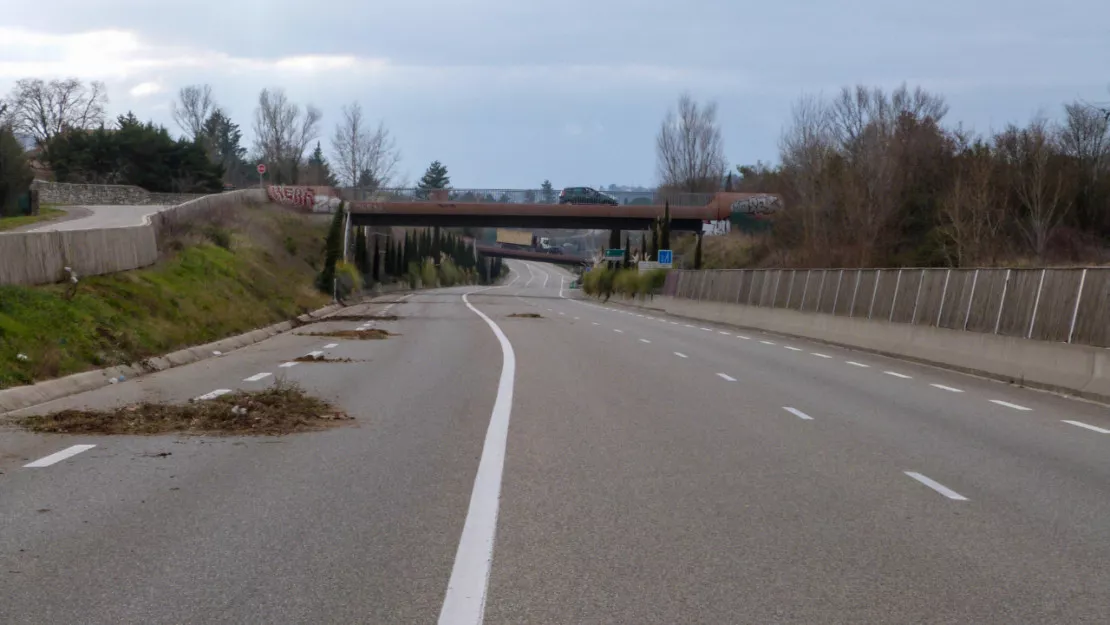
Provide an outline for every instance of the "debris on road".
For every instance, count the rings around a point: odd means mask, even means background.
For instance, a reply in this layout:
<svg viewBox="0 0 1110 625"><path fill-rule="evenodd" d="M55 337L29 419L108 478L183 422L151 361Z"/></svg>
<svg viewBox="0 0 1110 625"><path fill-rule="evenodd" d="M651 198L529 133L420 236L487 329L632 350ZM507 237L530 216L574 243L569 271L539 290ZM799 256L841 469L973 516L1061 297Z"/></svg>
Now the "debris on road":
<svg viewBox="0 0 1110 625"><path fill-rule="evenodd" d="M513 318L543 318L541 314L535 313L515 313L507 316Z"/></svg>
<svg viewBox="0 0 1110 625"><path fill-rule="evenodd" d="M352 359L348 358L330 358L324 355L316 355L308 354L293 359L293 361L299 362L320 363L347 363L356 362Z"/></svg>
<svg viewBox="0 0 1110 625"><path fill-rule="evenodd" d="M382 315L334 315L322 318L317 321L319 323L337 321L395 321L400 318L395 315L384 314Z"/></svg>
<svg viewBox="0 0 1110 625"><path fill-rule="evenodd" d="M17 424L31 431L47 433L98 434L155 434L166 433L252 435L275 435L324 429L354 419L323 400L309 395L293 383L284 382L262 391L229 393L209 400L179 404L142 403L108 410L64 410L53 414L29 416L18 420Z"/></svg>
<svg viewBox="0 0 1110 625"><path fill-rule="evenodd" d="M381 340L390 337L399 335L380 329L367 329L365 330L340 330L328 332L321 332L301 334L303 336L326 337L346 338L362 340Z"/></svg>

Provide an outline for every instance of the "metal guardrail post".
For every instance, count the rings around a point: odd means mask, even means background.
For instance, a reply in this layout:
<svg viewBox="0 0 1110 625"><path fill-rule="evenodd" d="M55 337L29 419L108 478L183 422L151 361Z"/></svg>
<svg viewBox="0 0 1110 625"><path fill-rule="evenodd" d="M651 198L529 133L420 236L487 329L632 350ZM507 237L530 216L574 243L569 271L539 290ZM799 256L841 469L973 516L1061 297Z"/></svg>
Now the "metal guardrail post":
<svg viewBox="0 0 1110 625"><path fill-rule="evenodd" d="M795 281L796 275L796 269L792 269L791 272L790 284L789 285L787 299L784 306L785 309L789 309L789 306L792 295L793 286Z"/></svg>
<svg viewBox="0 0 1110 625"><path fill-rule="evenodd" d="M890 312L889 321L893 321L894 313L895 315L897 297L900 287L900 282L902 273L902 269L899 269L898 272L894 292L892 298L891 310Z"/></svg>
<svg viewBox="0 0 1110 625"><path fill-rule="evenodd" d="M940 328L943 310L950 278L951 270L950 267L946 272L945 282L942 290L942 294L937 316L936 327Z"/></svg>
<svg viewBox="0 0 1110 625"><path fill-rule="evenodd" d="M878 269L876 273L876 278L873 290L873 292L869 307L868 315L868 319L871 319L878 289L882 274L882 270Z"/></svg>
<svg viewBox="0 0 1110 625"><path fill-rule="evenodd" d="M1046 269L1043 268L1039 281L1033 309L1028 331L1027 334L1027 339L1031 339L1037 314L1046 272Z"/></svg>
<svg viewBox="0 0 1110 625"><path fill-rule="evenodd" d="M769 307L774 309L777 299L777 293L780 285L782 273L783 269L779 269L776 274L776 277L774 289Z"/></svg>
<svg viewBox="0 0 1110 625"><path fill-rule="evenodd" d="M1000 323L1006 297L1011 273L1011 269L1007 269L1005 277L1004 285L1001 296L998 312L996 318L996 322L993 333L997 334L1000 328Z"/></svg>
<svg viewBox="0 0 1110 625"><path fill-rule="evenodd" d="M744 277L748 270L740 269L740 280L738 285L737 290L735 301L736 305L740 303L740 297L742 293L743 287Z"/></svg>
<svg viewBox="0 0 1110 625"><path fill-rule="evenodd" d="M803 311L804 307L804 303L808 290L808 286L810 279L812 271L811 269L807 269L806 278L803 289L803 293L799 305L799 311Z"/></svg>
<svg viewBox="0 0 1110 625"><path fill-rule="evenodd" d="M861 279L862 269L856 269L856 279L855 284L853 290L853 294L849 309L849 318L853 317L854 311L854 307L857 298L859 285Z"/></svg>
<svg viewBox="0 0 1110 625"><path fill-rule="evenodd" d="M754 285L754 279L755 271L759 271L762 275L766 276L763 272L766 270L753 270L753 275L752 286L749 292L749 296L747 301L747 305L751 306L753 298L755 294ZM763 283L761 281L761 289Z"/></svg>
<svg viewBox="0 0 1110 625"><path fill-rule="evenodd" d="M838 279L835 293L834 294L834 300L830 314L836 315L836 306L838 302L839 294L841 288L844 269L840 269L838 275Z"/></svg>
<svg viewBox="0 0 1110 625"><path fill-rule="evenodd" d="M976 269L973 276L973 281L970 294L969 295L968 302L965 313L965 319L963 325L963 330L966 332L970 316L970 312L974 298L979 270Z"/></svg>
<svg viewBox="0 0 1110 625"><path fill-rule="evenodd" d="M1072 343L1079 307L1088 269L1084 268L1081 274L1081 278L1077 293L1076 302L1074 307L1068 335L1068 344Z"/></svg>
<svg viewBox="0 0 1110 625"><path fill-rule="evenodd" d="M919 286L916 293L913 311L911 318L911 325L915 324L919 304L920 296L923 286L926 274L926 269L921 269L921 276L919 280Z"/></svg>
<svg viewBox="0 0 1110 625"><path fill-rule="evenodd" d="M821 313L821 306L823 295L823 290L828 269L822 269L822 279L820 284L819 293L817 299L815 308L815 312Z"/></svg>

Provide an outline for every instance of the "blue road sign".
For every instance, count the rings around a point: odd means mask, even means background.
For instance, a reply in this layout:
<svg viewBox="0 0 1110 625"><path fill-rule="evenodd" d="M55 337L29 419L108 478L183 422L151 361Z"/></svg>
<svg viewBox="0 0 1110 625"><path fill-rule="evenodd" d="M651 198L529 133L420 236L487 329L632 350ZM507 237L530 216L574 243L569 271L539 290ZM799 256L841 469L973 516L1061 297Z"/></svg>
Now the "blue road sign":
<svg viewBox="0 0 1110 625"><path fill-rule="evenodd" d="M673 255L672 250L659 250L657 254L657 262L661 265L671 265L673 262Z"/></svg>

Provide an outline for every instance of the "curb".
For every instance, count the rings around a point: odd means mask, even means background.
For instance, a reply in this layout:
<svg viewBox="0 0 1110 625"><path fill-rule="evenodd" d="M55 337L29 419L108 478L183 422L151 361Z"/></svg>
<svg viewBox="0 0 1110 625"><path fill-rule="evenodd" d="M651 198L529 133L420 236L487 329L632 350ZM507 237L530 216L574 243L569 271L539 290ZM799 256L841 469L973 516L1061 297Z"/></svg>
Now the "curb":
<svg viewBox="0 0 1110 625"><path fill-rule="evenodd" d="M113 384L120 378L129 379L223 355L234 350L257 343L305 324L325 318L346 307L338 304L333 304L299 316L293 320L282 322L246 333L205 344L186 348L161 356L153 357L137 363L78 373L64 377L23 386L0 390L0 415ZM357 305L366 302L354 302L350 305Z"/></svg>

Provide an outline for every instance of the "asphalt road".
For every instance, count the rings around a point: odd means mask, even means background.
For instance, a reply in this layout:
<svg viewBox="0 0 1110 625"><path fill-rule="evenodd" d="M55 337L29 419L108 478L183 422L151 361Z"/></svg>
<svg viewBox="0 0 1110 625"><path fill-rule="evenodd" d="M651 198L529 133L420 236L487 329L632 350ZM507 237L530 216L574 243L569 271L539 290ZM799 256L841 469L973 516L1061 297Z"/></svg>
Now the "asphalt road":
<svg viewBox="0 0 1110 625"><path fill-rule="evenodd" d="M86 206L59 207L66 211L65 215L56 220L38 223L14 229L8 232L37 232L63 230L75 230L113 228L143 225L145 217L169 208L169 205L94 205Z"/></svg>
<svg viewBox="0 0 1110 625"><path fill-rule="evenodd" d="M387 340L358 342L286 334L235 353L77 396L35 410L151 399L182 400L219 389L262 387L281 374L342 405L358 419L357 426L280 438L64 437L0 431L0 623L477 623L729 623L1106 623L1110 615L1110 409L1099 406L878 356L580 300L562 269L514 261L510 285L483 291L471 287L422 292L391 305L400 320L377 324L400 334ZM316 349L355 363L279 365ZM25 467L75 445L96 445L49 466ZM395 297L365 307L380 312ZM349 320L316 326L355 327Z"/></svg>

